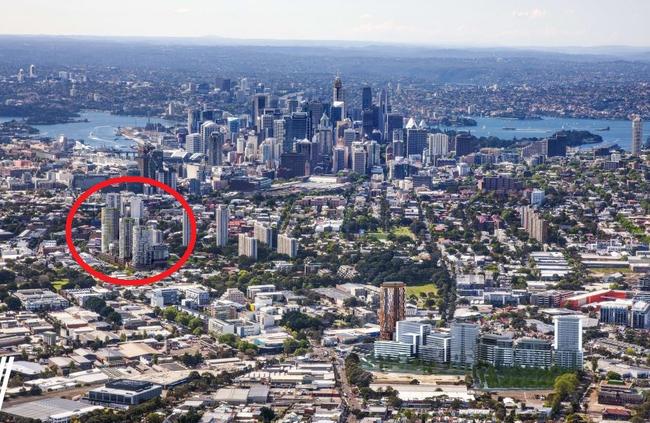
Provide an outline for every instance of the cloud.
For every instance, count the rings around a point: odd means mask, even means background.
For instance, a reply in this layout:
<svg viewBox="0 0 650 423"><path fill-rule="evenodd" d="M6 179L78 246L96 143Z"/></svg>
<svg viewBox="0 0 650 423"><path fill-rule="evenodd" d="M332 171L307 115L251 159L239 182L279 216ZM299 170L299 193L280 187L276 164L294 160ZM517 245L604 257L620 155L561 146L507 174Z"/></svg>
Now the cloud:
<svg viewBox="0 0 650 423"><path fill-rule="evenodd" d="M175 13L180 14L186 14L190 12L191 10L187 8L180 8L175 10Z"/></svg>
<svg viewBox="0 0 650 423"><path fill-rule="evenodd" d="M547 13L545 9L534 8L530 10L516 10L512 12L512 16L519 18L536 19L540 19L546 17Z"/></svg>

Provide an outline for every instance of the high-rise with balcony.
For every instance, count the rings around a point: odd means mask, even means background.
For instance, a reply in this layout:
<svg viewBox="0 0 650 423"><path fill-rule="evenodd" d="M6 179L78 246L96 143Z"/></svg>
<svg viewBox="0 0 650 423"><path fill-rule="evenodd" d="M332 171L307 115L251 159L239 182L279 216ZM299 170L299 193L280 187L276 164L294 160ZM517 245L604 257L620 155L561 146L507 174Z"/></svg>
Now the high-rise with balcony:
<svg viewBox="0 0 650 423"><path fill-rule="evenodd" d="M228 231L229 213L228 206L224 205L218 205L216 208L216 231L215 235L216 239L216 246L221 247L226 246L228 242Z"/></svg>
<svg viewBox="0 0 650 423"><path fill-rule="evenodd" d="M104 207L101 212L101 252L107 254L110 252L111 244L118 239L119 229L119 210L111 207Z"/></svg>
<svg viewBox="0 0 650 423"><path fill-rule="evenodd" d="M565 315L554 317L554 349L555 365L562 368L581 369L583 365L582 330L582 318L578 315Z"/></svg>
<svg viewBox="0 0 650 423"><path fill-rule="evenodd" d="M290 258L294 258L297 256L298 246L298 240L289 236L285 234L278 234L277 249L278 254L288 255Z"/></svg>
<svg viewBox="0 0 650 423"><path fill-rule="evenodd" d="M253 237L249 236L246 234L239 234L238 241L238 256L244 256L249 257L257 260L257 252L258 240Z"/></svg>
<svg viewBox="0 0 650 423"><path fill-rule="evenodd" d="M384 282L380 288L380 302L378 314L380 330L380 339L385 340L392 340L396 329L396 325L398 321L404 320L405 316L405 284L402 282Z"/></svg>
<svg viewBox="0 0 650 423"><path fill-rule="evenodd" d="M642 146L643 128L643 122L640 116L633 116L632 123L632 140L631 151L633 155L639 155L641 151Z"/></svg>
<svg viewBox="0 0 650 423"><path fill-rule="evenodd" d="M451 324L451 364L458 367L472 367L477 362L478 344L478 340L480 333L480 327L476 324L455 322Z"/></svg>
<svg viewBox="0 0 650 423"><path fill-rule="evenodd" d="M190 224L189 215L186 210L183 210L182 221L182 246L186 247L189 243L190 237L190 229L191 231Z"/></svg>

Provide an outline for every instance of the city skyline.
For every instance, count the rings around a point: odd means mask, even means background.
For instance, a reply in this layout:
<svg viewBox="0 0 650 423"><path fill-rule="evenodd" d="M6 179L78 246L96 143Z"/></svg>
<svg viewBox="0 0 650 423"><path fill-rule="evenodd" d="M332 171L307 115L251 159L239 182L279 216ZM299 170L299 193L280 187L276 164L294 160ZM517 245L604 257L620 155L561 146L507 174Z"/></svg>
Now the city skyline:
<svg viewBox="0 0 650 423"><path fill-rule="evenodd" d="M99 2L27 0L5 7L0 46L0 365L16 358L0 396L2 422L125 423L256 421L267 423L324 422L569 422L650 421L650 223L650 55L649 2L591 0L360 1L344 2L157 0Z"/></svg>
<svg viewBox="0 0 650 423"><path fill-rule="evenodd" d="M490 1L482 2L462 1L451 4L413 0L401 1L399 11L392 2L363 0L351 4L334 0L325 9L314 3L301 4L301 19L295 19L295 3L287 0L265 3L250 0L237 3L165 0L156 2L145 1L134 3L118 0L109 4L99 3L89 4L76 0L56 4L39 0L27 0L21 3L9 3L3 7L8 18L0 31L1 35L63 35L67 36L197 38L203 42L250 41L341 42L345 41L436 46L475 47L571 47L621 46L648 47L650 43L650 28L644 24L644 17L650 15L650 4L642 1L628 0L618 4L602 1L573 1L568 4L554 0L540 1ZM216 30L210 25L188 25L199 20L219 23Z"/></svg>

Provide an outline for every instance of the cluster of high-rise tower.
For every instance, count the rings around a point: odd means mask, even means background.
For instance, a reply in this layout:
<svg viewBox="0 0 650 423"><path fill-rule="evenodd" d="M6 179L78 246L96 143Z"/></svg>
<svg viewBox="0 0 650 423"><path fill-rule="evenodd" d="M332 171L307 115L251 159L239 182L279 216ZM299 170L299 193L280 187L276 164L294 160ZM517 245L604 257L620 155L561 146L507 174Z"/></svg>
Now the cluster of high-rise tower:
<svg viewBox="0 0 650 423"><path fill-rule="evenodd" d="M147 212L143 202L143 197L129 192L123 193L105 193L105 205L101 211L101 250L102 256L122 265L138 268L144 268L166 262L169 257L168 247L163 241L162 231L158 230L156 222L147 222L146 217Z"/></svg>
<svg viewBox="0 0 650 423"><path fill-rule="evenodd" d="M449 331L436 329L430 322L415 317L407 318L405 309L406 285L402 282L384 282L380 288L380 301L378 313L380 332L380 339L374 343L374 354L376 358L394 360L409 360L415 358L423 361L462 367L471 367L479 363L483 363L498 367L528 367L549 368L553 366L564 368L581 369L583 365L583 356L582 333L583 329L582 316L575 314L559 315L554 317L554 337L552 342L547 339L535 339L526 337L514 339L511 334L502 334L482 333L480 323L457 321L452 322Z"/></svg>
<svg viewBox="0 0 650 423"><path fill-rule="evenodd" d="M399 140L404 138L399 134L404 128L403 115L392 113L387 89L383 89L379 97L379 104L374 104L372 90L370 86L362 87L362 108L347 108L342 80L338 76L334 82L331 103L314 100L299 102L297 98L275 96L266 91L263 86L256 88L252 96L251 116L234 117L221 110L188 110L187 133L181 133L180 143L184 143L186 152L204 154L206 165L213 166L258 162L277 172L277 176L285 178L350 170L362 174L370 172L373 167L380 165L380 143L392 141L394 132ZM250 131L241 131L247 127Z"/></svg>

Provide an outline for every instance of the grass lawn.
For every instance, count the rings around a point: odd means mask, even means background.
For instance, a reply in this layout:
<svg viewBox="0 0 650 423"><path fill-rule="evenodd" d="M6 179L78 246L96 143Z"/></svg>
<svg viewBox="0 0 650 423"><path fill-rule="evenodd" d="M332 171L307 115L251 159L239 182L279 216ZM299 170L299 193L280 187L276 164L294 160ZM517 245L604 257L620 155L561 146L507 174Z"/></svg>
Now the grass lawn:
<svg viewBox="0 0 650 423"><path fill-rule="evenodd" d="M58 292L60 289L70 281L67 279L61 279L59 280L53 281L51 284L53 289Z"/></svg>
<svg viewBox="0 0 650 423"><path fill-rule="evenodd" d="M413 240L417 239L416 238L415 234L411 231L409 227L405 226L401 227L395 228L391 231L395 236L405 236L410 238Z"/></svg>
<svg viewBox="0 0 650 423"><path fill-rule="evenodd" d="M566 370L554 368L546 370L545 369L502 368L496 369L488 366L488 368L481 368L476 371L477 375L480 379L483 387L488 388L517 388L521 389L525 388L536 389L552 389L556 377L566 372Z"/></svg>
<svg viewBox="0 0 650 423"><path fill-rule="evenodd" d="M426 363L415 360L404 362L377 359L371 355L367 355L361 359L362 368L369 371L376 371L396 373L406 373L413 374L413 378L417 379L417 375L421 374L434 375L452 375L461 376L466 374L465 370L450 368L446 366L438 366L431 363Z"/></svg>
<svg viewBox="0 0 650 423"><path fill-rule="evenodd" d="M410 295L414 295L419 298L421 293L425 292L424 293L428 294L430 292L437 294L437 287L432 283L423 285L409 286L406 287L406 293L407 299Z"/></svg>
<svg viewBox="0 0 650 423"><path fill-rule="evenodd" d="M414 233L406 226L402 226L404 227L399 227L391 229L390 233L396 237L401 237L399 236L407 237L413 240L417 239ZM378 230L380 231L366 233L367 238L373 238L377 240L386 240L389 233L382 231L384 230Z"/></svg>

